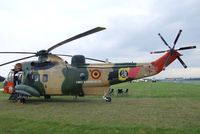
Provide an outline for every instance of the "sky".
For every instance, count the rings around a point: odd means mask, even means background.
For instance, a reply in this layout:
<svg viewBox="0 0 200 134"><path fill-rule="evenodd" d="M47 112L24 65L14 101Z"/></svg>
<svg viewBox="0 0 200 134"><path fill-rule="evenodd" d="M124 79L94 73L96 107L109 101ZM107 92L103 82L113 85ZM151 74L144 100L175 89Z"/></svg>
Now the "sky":
<svg viewBox="0 0 200 134"><path fill-rule="evenodd" d="M182 29L183 31L177 43L176 48L187 46L196 45L198 49L182 51L180 52L183 54L182 58L189 68L184 69L177 60L164 71L153 77L157 78L174 77L183 77L187 78L194 77L200 77L200 35L200 0L194 0L187 1L177 0L167 0L163 1L157 0L86 0L21 0L0 0L0 51L21 51L36 52L43 49L47 49L59 42L78 34L96 27L99 26L104 27L107 29L102 31L74 41L66 44L52 51L52 53L70 54L72 55L81 54L90 57L104 60L108 58L110 62L116 63L123 62L150 62L162 56L162 54L151 55L150 52L157 50L166 50L167 48L157 34L161 33L162 35L169 44L173 44L175 38L179 30ZM0 63L2 63L13 60L17 58L21 58L29 55L22 55L0 54ZM15 63L13 63L8 65L0 67L0 75L6 76ZM69 62L70 62L70 58L64 58ZM37 60L37 58L33 58L29 60Z"/></svg>

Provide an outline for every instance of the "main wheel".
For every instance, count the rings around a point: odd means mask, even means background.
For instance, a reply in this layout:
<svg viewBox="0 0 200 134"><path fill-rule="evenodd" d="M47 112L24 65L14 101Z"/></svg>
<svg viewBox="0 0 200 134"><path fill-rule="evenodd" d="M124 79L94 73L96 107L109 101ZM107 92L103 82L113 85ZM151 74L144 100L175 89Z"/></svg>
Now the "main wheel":
<svg viewBox="0 0 200 134"><path fill-rule="evenodd" d="M20 103L24 104L26 102L25 98L21 98L20 101Z"/></svg>
<svg viewBox="0 0 200 134"><path fill-rule="evenodd" d="M106 97L106 102L111 102L112 98L111 100L111 97Z"/></svg>

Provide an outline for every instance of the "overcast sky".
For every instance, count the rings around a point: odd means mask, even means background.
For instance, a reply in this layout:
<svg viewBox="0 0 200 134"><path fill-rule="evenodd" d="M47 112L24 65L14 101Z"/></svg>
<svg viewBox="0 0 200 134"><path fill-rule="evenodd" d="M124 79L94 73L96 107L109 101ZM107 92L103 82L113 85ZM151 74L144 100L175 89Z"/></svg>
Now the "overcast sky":
<svg viewBox="0 0 200 134"><path fill-rule="evenodd" d="M184 55L182 58L188 66L188 69L184 69L179 62L175 62L162 73L154 77L200 77L200 8L200 0L190 0L186 1L178 0L164 0L166 1L155 0L73 0L8 0L10 1L0 0L0 39L1 51L31 51L36 52L42 49L47 49L57 43L70 37L98 26L106 27L107 29L98 33L91 35L69 43L53 50L54 53L71 54L82 54L87 57L91 57L99 59L104 59L108 58L110 62L150 62L161 56L160 54L154 55L150 55L149 52L157 50L166 50L167 48L159 38L158 33L161 33L168 43L172 44L179 30L182 29L183 31L177 43L177 48L190 45L196 45L198 49L185 51L181 51ZM0 64L16 58L20 58L28 55L12 55L0 54ZM6 76L9 71L14 65L14 63L0 68L0 75ZM66 58L65 59L70 62L70 59ZM33 58L32 60L37 60Z"/></svg>

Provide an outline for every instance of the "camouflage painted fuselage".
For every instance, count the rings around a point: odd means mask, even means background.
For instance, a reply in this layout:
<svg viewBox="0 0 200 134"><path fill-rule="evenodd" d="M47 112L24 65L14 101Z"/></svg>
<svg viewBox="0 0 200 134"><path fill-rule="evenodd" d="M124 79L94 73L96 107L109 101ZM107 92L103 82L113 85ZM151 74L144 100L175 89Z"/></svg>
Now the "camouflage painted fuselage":
<svg viewBox="0 0 200 134"><path fill-rule="evenodd" d="M15 86L14 91L16 91L27 94L29 96L41 96L64 95L82 96L87 95L102 95L106 96L111 85L133 80L154 75L162 71L167 57L168 57L169 53L167 53L157 60L149 63L118 63L114 64L110 63L100 64L89 64L73 65L67 63L59 57L53 55L49 55L47 60L44 62L26 62L15 64L18 65L23 75L21 82ZM176 54L169 59L169 64L175 60L180 55L177 51Z"/></svg>

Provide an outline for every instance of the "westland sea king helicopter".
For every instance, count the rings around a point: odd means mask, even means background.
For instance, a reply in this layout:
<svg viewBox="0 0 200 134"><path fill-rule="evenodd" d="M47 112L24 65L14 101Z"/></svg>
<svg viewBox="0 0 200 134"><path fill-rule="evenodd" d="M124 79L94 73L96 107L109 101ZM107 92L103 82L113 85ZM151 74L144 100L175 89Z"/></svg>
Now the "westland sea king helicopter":
<svg viewBox="0 0 200 134"><path fill-rule="evenodd" d="M1 64L0 65L1 66L27 59L34 57L38 57L38 61L28 61L16 63L13 69L9 72L8 76L4 82L4 92L10 94L10 100L24 103L28 97L37 97L44 96L45 98L49 98L52 96L66 95L75 96L84 96L93 95L102 96L107 102L111 102L111 97L109 93L109 86L120 83L134 80L155 75L159 73L175 60L178 59L185 69L187 66L179 56L183 56L178 51L197 48L193 46L182 47L178 49L175 49L176 44L182 31L181 29L176 37L172 47L168 44L160 34L158 34L164 43L170 50L150 52L153 54L160 53L164 53L164 55L157 59L151 62L147 63L112 63L102 60L92 58L88 58L82 55L77 55L55 54L51 53L51 51L67 43L72 41L97 32L104 30L106 28L100 27L95 28L72 37L54 45L46 50L41 50L37 52L0 52L0 54L30 54L30 56L14 60ZM69 64L59 56L66 56L71 57L71 64ZM104 63L87 64L85 60L91 60Z"/></svg>

